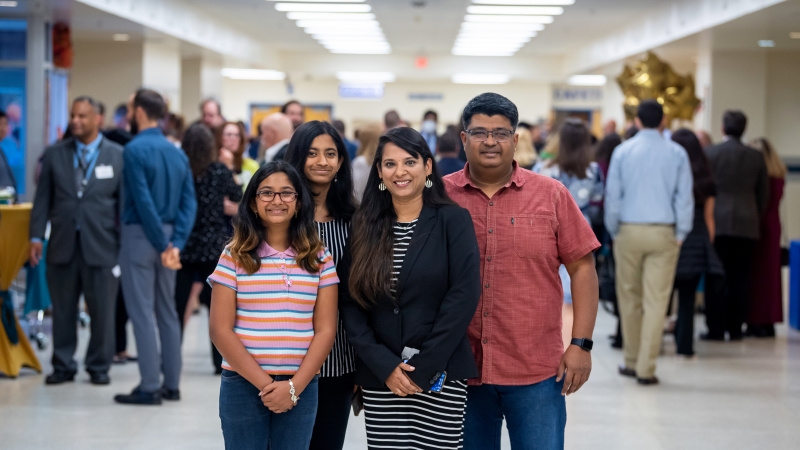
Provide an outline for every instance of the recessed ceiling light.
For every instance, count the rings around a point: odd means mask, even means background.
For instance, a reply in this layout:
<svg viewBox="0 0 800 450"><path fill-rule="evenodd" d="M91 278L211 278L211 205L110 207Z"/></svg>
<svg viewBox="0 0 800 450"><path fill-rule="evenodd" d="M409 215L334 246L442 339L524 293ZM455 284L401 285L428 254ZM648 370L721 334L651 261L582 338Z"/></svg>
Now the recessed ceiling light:
<svg viewBox="0 0 800 450"><path fill-rule="evenodd" d="M0 1L0 7L4 7L13 8L18 6L18 2L16 1Z"/></svg>
<svg viewBox="0 0 800 450"><path fill-rule="evenodd" d="M511 15L471 15L469 14L464 17L464 22L471 23L514 23L537 24L548 24L553 22L553 16L527 16L523 15L519 16Z"/></svg>
<svg viewBox="0 0 800 450"><path fill-rule="evenodd" d="M564 9L560 7L534 6L468 6L467 11L468 14L475 14L479 15L483 14L500 15L539 15L550 16L563 14Z"/></svg>
<svg viewBox="0 0 800 450"><path fill-rule="evenodd" d="M351 49L329 49L331 53L338 54L391 54L391 48L381 49L369 49L353 48Z"/></svg>
<svg viewBox="0 0 800 450"><path fill-rule="evenodd" d="M461 30L487 30L500 31L504 32L525 30L528 31L540 31L541 24L531 23L481 23L465 22L461 24Z"/></svg>
<svg viewBox="0 0 800 450"><path fill-rule="evenodd" d="M394 82L396 78L395 74L391 72L336 72L336 78L342 81L377 82Z"/></svg>
<svg viewBox="0 0 800 450"><path fill-rule="evenodd" d="M759 40L758 42L758 46L761 47L768 48L775 47L775 41L773 40Z"/></svg>
<svg viewBox="0 0 800 450"><path fill-rule="evenodd" d="M295 3L363 3L367 0L289 0ZM287 0L266 0L272 2L284 2Z"/></svg>
<svg viewBox="0 0 800 450"><path fill-rule="evenodd" d="M602 75L575 75L568 78L568 84L572 85L583 86L603 86L606 84L607 80L606 76Z"/></svg>
<svg viewBox="0 0 800 450"><path fill-rule="evenodd" d="M505 84L509 82L510 76L506 74L469 74L464 73L460 74L454 74L451 79L453 83L460 84Z"/></svg>
<svg viewBox="0 0 800 450"><path fill-rule="evenodd" d="M229 68L223 68L221 72L222 76L233 79L246 80L273 80L275 81L284 80L286 76L285 73L273 70L251 69Z"/></svg>
<svg viewBox="0 0 800 450"><path fill-rule="evenodd" d="M113 40L122 42L129 41L130 39L130 35L128 34L114 34L112 37Z"/></svg>
<svg viewBox="0 0 800 450"><path fill-rule="evenodd" d="M372 20L356 21L338 21L316 20L300 20L295 22L298 27L303 28L317 28L322 29L326 28L333 29L353 29L357 28L364 29L380 29L380 24L376 21Z"/></svg>
<svg viewBox="0 0 800 450"><path fill-rule="evenodd" d="M346 20L355 20L362 21L375 19L375 15L371 13L328 13L306 12L287 12L287 18L291 20L323 20L327 21Z"/></svg>
<svg viewBox="0 0 800 450"><path fill-rule="evenodd" d="M371 11L371 6L367 5L345 4L322 4L300 3L278 3L274 6L277 11L290 12L330 12L353 13L367 13Z"/></svg>
<svg viewBox="0 0 800 450"><path fill-rule="evenodd" d="M790 36L791 39L800 39L800 32L790 32L789 36Z"/></svg>
<svg viewBox="0 0 800 450"><path fill-rule="evenodd" d="M472 0L472 3L488 5L503 5L526 6L534 6L565 5L563 6L575 4L575 0Z"/></svg>

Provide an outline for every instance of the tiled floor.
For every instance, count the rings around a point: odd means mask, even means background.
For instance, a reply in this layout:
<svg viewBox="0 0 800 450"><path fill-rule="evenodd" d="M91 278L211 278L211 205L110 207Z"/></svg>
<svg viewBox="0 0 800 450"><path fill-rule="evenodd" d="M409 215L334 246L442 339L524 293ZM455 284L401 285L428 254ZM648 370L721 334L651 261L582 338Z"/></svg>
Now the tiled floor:
<svg viewBox="0 0 800 450"><path fill-rule="evenodd" d="M609 348L605 338L615 326L612 318L602 310L598 319L592 378L580 392L568 399L567 449L800 449L800 334L780 328L777 340L746 340L740 343L697 343L698 358L686 362L667 355L660 359L658 372L663 384L655 387L641 387L631 380L619 377L615 372L622 354ZM195 316L189 327L184 345L184 371L181 401L157 407L135 407L115 405L112 400L113 394L130 390L139 379L135 364L113 367L111 386L91 386L82 372L76 382L60 386L44 386L43 376L27 372L18 379L0 379L0 448L17 450L174 449L219 449L223 447L217 413L218 379L212 373L204 316ZM348 430L346 449L366 449L363 418L352 418ZM44 352L40 357L47 368L49 356ZM668 339L665 352L672 353L672 346ZM81 331L81 342L85 345L86 333ZM504 436L503 449L510 448Z"/></svg>

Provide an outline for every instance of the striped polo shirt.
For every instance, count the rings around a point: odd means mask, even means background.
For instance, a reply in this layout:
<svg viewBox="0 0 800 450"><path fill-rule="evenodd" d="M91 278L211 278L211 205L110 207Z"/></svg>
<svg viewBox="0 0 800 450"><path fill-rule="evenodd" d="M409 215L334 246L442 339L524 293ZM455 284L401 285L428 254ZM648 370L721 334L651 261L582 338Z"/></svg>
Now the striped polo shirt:
<svg viewBox="0 0 800 450"><path fill-rule="evenodd" d="M264 243L257 249L261 260L261 269L250 275L234 261L228 248L225 249L214 272L208 279L209 284L218 283L237 291L236 316L234 330L247 350L267 373L275 375L293 375L298 369L314 336L313 314L319 288L339 284L332 255L326 250L318 256L322 263L320 273L309 273L296 264L294 251L290 248L281 253ZM228 370L233 370L224 359L221 366Z"/></svg>

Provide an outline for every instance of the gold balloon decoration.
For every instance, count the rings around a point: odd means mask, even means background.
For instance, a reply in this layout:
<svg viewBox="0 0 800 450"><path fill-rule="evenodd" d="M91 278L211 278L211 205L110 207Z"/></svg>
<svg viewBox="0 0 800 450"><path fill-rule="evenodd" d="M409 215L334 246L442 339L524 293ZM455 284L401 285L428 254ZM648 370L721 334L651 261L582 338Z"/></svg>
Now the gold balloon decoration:
<svg viewBox="0 0 800 450"><path fill-rule="evenodd" d="M701 102L695 95L695 84L692 75L681 76L676 73L669 64L661 60L653 52L648 52L644 59L635 63L632 67L626 65L622 73L617 79L625 97L624 108L626 116L630 121L636 117L637 109L641 101L648 99L655 99L662 105L669 124L673 119L692 120L696 109Z"/></svg>

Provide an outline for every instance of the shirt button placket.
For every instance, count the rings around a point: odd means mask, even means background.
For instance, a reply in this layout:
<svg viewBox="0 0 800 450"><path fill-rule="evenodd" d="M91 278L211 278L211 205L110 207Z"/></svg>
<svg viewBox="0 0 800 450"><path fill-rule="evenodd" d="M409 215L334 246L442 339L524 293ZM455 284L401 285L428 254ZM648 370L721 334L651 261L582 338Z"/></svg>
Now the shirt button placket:
<svg viewBox="0 0 800 450"><path fill-rule="evenodd" d="M496 250L496 238L494 234L494 225L496 224L495 215L494 201L489 201L487 211L487 244L486 248L487 258L487 262L485 266L485 280L483 296L484 300L483 302L484 310L482 325L483 363L483 374L482 378L490 382L491 378L492 356L491 348L488 344L491 337L492 325L491 317L489 315L493 307L493 295L490 289L493 276L494 265L490 263Z"/></svg>

